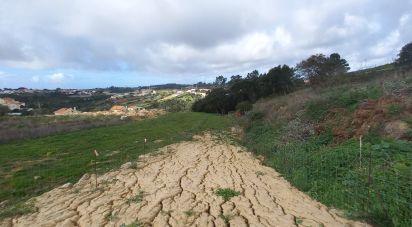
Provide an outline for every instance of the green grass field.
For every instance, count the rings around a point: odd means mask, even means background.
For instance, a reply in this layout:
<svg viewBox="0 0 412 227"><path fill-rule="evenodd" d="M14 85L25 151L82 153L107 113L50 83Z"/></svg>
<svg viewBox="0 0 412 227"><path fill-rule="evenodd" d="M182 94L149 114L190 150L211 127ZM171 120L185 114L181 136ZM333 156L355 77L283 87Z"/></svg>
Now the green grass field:
<svg viewBox="0 0 412 227"><path fill-rule="evenodd" d="M230 117L210 114L188 112L190 113L172 113L158 118L125 124L78 131L34 139L18 141L0 145L0 202L7 200L14 202L22 201L42 193L67 182L76 182L84 173L91 173L94 169L93 161L94 157L93 150L96 149L99 153L97 164L97 170L101 173L117 167L128 161L134 160L140 155L146 152L151 152L163 146L184 140L189 140L194 135L206 130L227 130L232 123ZM144 137L149 141L144 147ZM0 217L9 215L0 213Z"/></svg>

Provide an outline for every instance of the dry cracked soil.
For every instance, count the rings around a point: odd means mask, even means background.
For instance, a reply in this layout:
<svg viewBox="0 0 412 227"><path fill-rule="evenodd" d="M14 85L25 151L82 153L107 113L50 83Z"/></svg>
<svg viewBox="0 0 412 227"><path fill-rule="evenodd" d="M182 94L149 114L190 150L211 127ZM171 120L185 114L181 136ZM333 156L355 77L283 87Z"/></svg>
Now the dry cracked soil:
<svg viewBox="0 0 412 227"><path fill-rule="evenodd" d="M367 226L366 224L345 219L337 215L337 211L327 207L294 188L273 169L261 165L258 159L241 147L224 142L214 135L207 134L200 136L196 136L193 141L183 142L162 148L157 155L140 156L137 164L127 163L117 170L98 176L98 188L95 187L95 176L86 174L75 184L68 183L35 198L36 212L0 222L0 226L124 226L131 224L138 226L314 226ZM220 188L228 188L240 193L226 201L215 192Z"/></svg>

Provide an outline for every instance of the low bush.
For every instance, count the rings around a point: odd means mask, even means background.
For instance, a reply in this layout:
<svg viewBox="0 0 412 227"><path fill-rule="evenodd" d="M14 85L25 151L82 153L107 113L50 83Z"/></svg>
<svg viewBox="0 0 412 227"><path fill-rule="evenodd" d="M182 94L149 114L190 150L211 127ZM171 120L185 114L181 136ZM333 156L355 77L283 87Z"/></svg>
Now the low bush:
<svg viewBox="0 0 412 227"><path fill-rule="evenodd" d="M401 105L397 103L394 103L392 104L388 107L389 113L391 116L397 116L401 113L402 109L402 106Z"/></svg>

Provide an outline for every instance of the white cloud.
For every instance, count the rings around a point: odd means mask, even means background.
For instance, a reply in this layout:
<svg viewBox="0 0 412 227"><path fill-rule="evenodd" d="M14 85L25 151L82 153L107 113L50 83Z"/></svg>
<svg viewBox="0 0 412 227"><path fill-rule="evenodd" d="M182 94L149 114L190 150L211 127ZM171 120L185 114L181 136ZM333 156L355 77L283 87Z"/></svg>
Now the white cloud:
<svg viewBox="0 0 412 227"><path fill-rule="evenodd" d="M122 70L125 65L130 69L148 74L161 72L162 74L191 76L201 73L236 72L268 65L293 64L319 51L338 52L343 56L357 56L351 60L366 59L385 62L395 57L398 47L412 40L412 31L407 25L411 22L412 5L403 0L405 4L394 4L392 0L350 0L340 1L318 0L300 1L260 0L253 2L245 0L229 0L225 1L211 0L188 1L180 0L157 0L153 1L135 0L112 1L108 0L63 0L59 1L45 0L32 1L28 0L15 1L4 0L0 9L0 65L20 68L53 70L62 68L88 70ZM49 81L60 82L68 79L67 75L56 73L45 78ZM355 65L360 62L348 62Z"/></svg>
<svg viewBox="0 0 412 227"><path fill-rule="evenodd" d="M399 26L401 27L405 27L410 26L412 18L412 16L411 18L412 11L411 14L405 14L400 17L399 22Z"/></svg>
<svg viewBox="0 0 412 227"><path fill-rule="evenodd" d="M348 13L344 15L343 24L340 26L332 26L328 31L329 35L333 36L334 34L340 37L344 38L353 37L354 35L358 35L364 33L374 33L379 31L380 27L380 25L372 21L372 22L368 21L366 18L356 15L348 14Z"/></svg>
<svg viewBox="0 0 412 227"><path fill-rule="evenodd" d="M58 83L65 82L68 80L72 79L73 77L71 75L67 75L60 72L56 73L55 73L45 76L44 80L49 81L54 83Z"/></svg>
<svg viewBox="0 0 412 227"><path fill-rule="evenodd" d="M38 76L32 76L31 79L31 81L36 83L40 81L40 77Z"/></svg>
<svg viewBox="0 0 412 227"><path fill-rule="evenodd" d="M65 78L64 74L60 73L55 73L48 76L48 77L51 81L55 82L59 82L63 81L64 77Z"/></svg>
<svg viewBox="0 0 412 227"><path fill-rule="evenodd" d="M197 64L195 69L191 72L200 73L205 71L224 72L232 70L237 67L242 68L242 65L250 66L252 64L263 61L276 55L280 56L282 52L287 50L292 44L292 37L283 27L279 27L271 32L257 32L251 33L230 42L223 43L212 48L208 48L207 51L202 51L186 44L182 44L174 45L170 43L163 43L152 49L146 50L150 53L152 61L162 66L166 62L171 62L167 67L171 70L180 70L185 71L188 66L184 63L198 62L202 64ZM226 60L231 58L231 62Z"/></svg>
<svg viewBox="0 0 412 227"><path fill-rule="evenodd" d="M372 52L373 52L375 56L379 56L380 57L384 55L386 55L394 50L397 46L399 42L400 34L398 30L396 30L392 32L386 37L376 45L372 47Z"/></svg>
<svg viewBox="0 0 412 227"><path fill-rule="evenodd" d="M0 80L6 79L8 77L6 73L1 71L0 72Z"/></svg>

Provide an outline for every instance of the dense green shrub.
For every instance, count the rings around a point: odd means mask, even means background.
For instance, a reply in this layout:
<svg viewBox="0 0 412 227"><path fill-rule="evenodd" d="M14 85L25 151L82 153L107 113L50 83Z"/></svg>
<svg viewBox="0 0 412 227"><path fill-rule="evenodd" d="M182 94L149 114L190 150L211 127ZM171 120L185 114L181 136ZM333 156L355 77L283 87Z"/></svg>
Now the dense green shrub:
<svg viewBox="0 0 412 227"><path fill-rule="evenodd" d="M154 108L160 108L164 109L169 112L183 112L190 111L193 104L193 103L201 98L200 95L186 93L173 98L162 101L160 101L153 103L151 107Z"/></svg>
<svg viewBox="0 0 412 227"><path fill-rule="evenodd" d="M10 112L9 108L7 106L1 105L0 106L0 116L4 116L5 115L9 112Z"/></svg>
<svg viewBox="0 0 412 227"><path fill-rule="evenodd" d="M302 84L302 79L295 76L294 69L286 65L280 65L269 70L268 73L258 75L260 74L256 70L250 73L243 79L240 75L232 76L230 81L226 84L224 78L220 76L216 78L215 84L219 86L214 89L203 99L199 100L192 105L192 110L198 112L203 112L227 114L227 113L236 109L236 105L246 101L252 103L261 97L265 97L276 94L277 95L283 95L289 93ZM241 105L249 110L250 109L249 105L241 104Z"/></svg>
<svg viewBox="0 0 412 227"><path fill-rule="evenodd" d="M215 88L204 98L197 101L193 104L192 109L192 110L196 112L217 113L222 114L226 114L231 111L235 110L236 102L235 96L223 88Z"/></svg>

